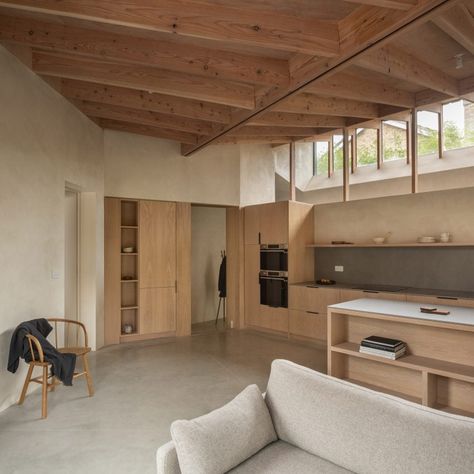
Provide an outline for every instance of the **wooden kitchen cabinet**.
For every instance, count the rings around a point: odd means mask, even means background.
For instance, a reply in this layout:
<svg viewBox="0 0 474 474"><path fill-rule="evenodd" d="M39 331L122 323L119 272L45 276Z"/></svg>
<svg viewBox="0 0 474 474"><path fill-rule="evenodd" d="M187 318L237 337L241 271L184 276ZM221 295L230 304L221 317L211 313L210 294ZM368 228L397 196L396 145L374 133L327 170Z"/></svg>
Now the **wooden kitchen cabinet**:
<svg viewBox="0 0 474 474"><path fill-rule="evenodd" d="M412 302L418 302L422 304L436 306L438 305L453 306L467 307L474 308L474 300L470 299L456 298L431 295L422 295L408 294L407 297L407 301Z"/></svg>
<svg viewBox="0 0 474 474"><path fill-rule="evenodd" d="M140 290L140 332L143 334L168 333L176 331L176 292L174 287L166 287L164 288L145 288Z"/></svg>
<svg viewBox="0 0 474 474"><path fill-rule="evenodd" d="M289 226L288 211L289 202L278 202L251 206L246 207L244 211L244 224L245 244L280 244L284 243L288 244L288 230Z"/></svg>
<svg viewBox="0 0 474 474"><path fill-rule="evenodd" d="M289 213L288 209L289 203L285 201L268 204L265 204L260 207L260 242L263 244L280 244L284 243L288 244L289 217Z"/></svg>
<svg viewBox="0 0 474 474"><path fill-rule="evenodd" d="M288 337L289 311L287 308L275 308L268 306L264 305L260 305L260 310L258 313L256 318L254 318L254 326L273 332L281 333Z"/></svg>
<svg viewBox="0 0 474 474"><path fill-rule="evenodd" d="M398 301L406 301L407 297L405 293L399 293L375 291L364 290L348 289L340 289L340 301L343 302L363 298L384 299Z"/></svg>
<svg viewBox="0 0 474 474"><path fill-rule="evenodd" d="M327 314L316 314L311 312L289 309L289 334L297 336L316 340L325 341L327 338Z"/></svg>
<svg viewBox="0 0 474 474"><path fill-rule="evenodd" d="M176 203L153 201L140 201L140 247L140 288L175 287L176 279Z"/></svg>
<svg viewBox="0 0 474 474"><path fill-rule="evenodd" d="M245 320L247 325L255 325L258 321L258 316L260 309L260 288L259 284L260 256L260 246L256 244L257 245L245 245L245 263L244 267L245 295Z"/></svg>

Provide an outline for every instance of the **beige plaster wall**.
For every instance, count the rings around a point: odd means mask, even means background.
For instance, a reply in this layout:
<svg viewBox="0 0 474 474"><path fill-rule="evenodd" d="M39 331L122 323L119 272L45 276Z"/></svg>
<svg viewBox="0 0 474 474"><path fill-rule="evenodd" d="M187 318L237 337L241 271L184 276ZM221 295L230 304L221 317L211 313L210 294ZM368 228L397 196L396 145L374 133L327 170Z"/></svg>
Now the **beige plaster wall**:
<svg viewBox="0 0 474 474"><path fill-rule="evenodd" d="M95 245L93 266L89 265L89 283L97 295L92 304L85 305L82 316L87 322L93 348L102 344L103 310L102 304L103 258L103 135L101 130L2 47L0 48L0 273L0 411L16 401L26 373L24 361L15 375L6 371L9 342L13 329L22 321L34 318L64 315L64 207L66 182L73 183L89 195L89 214L92 201L93 232L88 231L88 239ZM59 272L59 279L52 279L52 272Z"/></svg>
<svg viewBox="0 0 474 474"><path fill-rule="evenodd" d="M366 242L376 236L382 236L387 232L392 232L390 242L407 242L414 241L421 235L437 235L446 231L453 233L454 241L474 242L474 188L469 188L430 192L413 195L396 196L355 201L346 203L338 203L319 205L315 205L315 242L328 242L332 240L347 240L353 242Z"/></svg>
<svg viewBox="0 0 474 474"><path fill-rule="evenodd" d="M238 205L240 196L239 171L239 162L240 158L239 147L234 145L224 145L212 146L190 157L183 157L180 153L180 144L172 141L107 130L104 132L105 150L105 195L110 196L226 205Z"/></svg>

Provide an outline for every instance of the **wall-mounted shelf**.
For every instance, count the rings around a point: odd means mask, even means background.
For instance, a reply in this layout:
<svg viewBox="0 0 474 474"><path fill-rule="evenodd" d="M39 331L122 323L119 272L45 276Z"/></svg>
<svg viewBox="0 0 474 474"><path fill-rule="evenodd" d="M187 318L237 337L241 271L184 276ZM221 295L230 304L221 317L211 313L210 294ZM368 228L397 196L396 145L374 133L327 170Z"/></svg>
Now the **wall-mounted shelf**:
<svg viewBox="0 0 474 474"><path fill-rule="evenodd" d="M132 225L123 225L122 224L121 229L138 229L138 226Z"/></svg>
<svg viewBox="0 0 474 474"><path fill-rule="evenodd" d="M443 243L439 242L433 243L421 243L415 242L413 243L388 243L384 244L366 243L342 244L320 243L312 244L305 246L308 248L389 248L424 247L474 247L474 242L455 242Z"/></svg>
<svg viewBox="0 0 474 474"><path fill-rule="evenodd" d="M136 283L140 280L136 279L131 279L133 280L121 280L121 283Z"/></svg>
<svg viewBox="0 0 474 474"><path fill-rule="evenodd" d="M122 256L137 256L138 254L139 253L135 253L127 252L129 253L125 252L127 253L121 253Z"/></svg>
<svg viewBox="0 0 474 474"><path fill-rule="evenodd" d="M121 311L124 311L137 309L140 307L136 306L123 306L125 307L121 307Z"/></svg>

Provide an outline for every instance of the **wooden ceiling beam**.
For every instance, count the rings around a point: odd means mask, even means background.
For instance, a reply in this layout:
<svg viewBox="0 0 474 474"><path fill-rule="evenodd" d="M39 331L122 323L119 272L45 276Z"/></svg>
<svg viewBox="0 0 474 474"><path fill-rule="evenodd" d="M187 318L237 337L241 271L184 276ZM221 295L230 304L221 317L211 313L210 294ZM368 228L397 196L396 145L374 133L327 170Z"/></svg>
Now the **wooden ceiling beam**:
<svg viewBox="0 0 474 474"><path fill-rule="evenodd" d="M351 3L366 5L370 5L389 9L402 10L407 10L411 8L415 5L415 0L345 0Z"/></svg>
<svg viewBox="0 0 474 474"><path fill-rule="evenodd" d="M326 59L311 59L302 61L298 70L292 70L289 88L277 88L264 94L259 94L256 101L256 105L252 111L242 111L234 114L231 122L222 133L201 138L198 145L194 147L182 146L182 153L188 156L198 151L224 135L244 125L248 122L269 111L301 112L327 115L325 112L309 112L303 108L299 110L283 110L285 102L291 101L293 96L303 93L306 87L328 76L339 72L356 62L359 57L373 48L379 48L411 29L430 20L433 16L439 14L450 5L452 0L422 0L408 11L389 10L376 7L360 7L355 10L359 12L356 18L350 15L352 23L352 35L351 24L338 22L341 46L340 53L337 57ZM342 31L344 35L344 45L342 41ZM365 10L360 14L360 8ZM376 107L378 104L369 104Z"/></svg>
<svg viewBox="0 0 474 474"><path fill-rule="evenodd" d="M72 100L73 104L86 115L100 118L120 121L161 128L165 128L192 133L196 135L203 135L215 132L219 124L212 124L208 122L154 112L123 107L87 101L77 100Z"/></svg>
<svg viewBox="0 0 474 474"><path fill-rule="evenodd" d="M268 126L270 127L262 126L252 126L248 125L240 128L231 134L231 136L257 136L255 137L264 136L282 136L305 137L312 136L321 132L320 128L300 127L282 127Z"/></svg>
<svg viewBox="0 0 474 474"><path fill-rule="evenodd" d="M91 116L89 118L97 122L102 128L135 134L144 135L158 138L171 140L186 144L196 144L198 140L198 136L193 134L160 127L155 127L120 121L98 118Z"/></svg>
<svg viewBox="0 0 474 474"><path fill-rule="evenodd" d="M341 116L330 116L294 113L269 112L255 119L248 122L249 125L260 126L277 126L300 127L344 127L346 122L345 118Z"/></svg>
<svg viewBox="0 0 474 474"><path fill-rule="evenodd" d="M1 0L0 6L10 8L56 15L71 18L91 20L100 23L125 26L138 29L163 32L183 36L228 42L245 45L331 57L339 54L339 40L338 27L337 22L299 16L286 15L269 8L257 16L255 12L238 6L229 6L216 3L206 6L201 1L185 0L141 0L133 2L126 0L51 0Z"/></svg>
<svg viewBox="0 0 474 474"><path fill-rule="evenodd" d="M205 101L249 109L253 109L255 104L253 87L236 83L206 78L148 67L119 64L112 62L102 61L86 58L72 58L59 54L33 51L33 69L36 73L56 77L75 79L103 84L118 86Z"/></svg>
<svg viewBox="0 0 474 474"><path fill-rule="evenodd" d="M232 109L227 106L189 99L185 99L177 97L128 88L105 85L70 79L62 79L60 91L66 98L71 99L90 101L99 103L150 111L219 123L228 123L231 119Z"/></svg>
<svg viewBox="0 0 474 474"><path fill-rule="evenodd" d="M370 80L363 78L351 73L342 72L322 80L307 88L307 92L328 96L378 103L408 107L414 107L415 103L415 94L395 88L378 81Z"/></svg>
<svg viewBox="0 0 474 474"><path fill-rule="evenodd" d="M156 67L210 78L259 84L266 84L282 86L288 84L289 78L288 62L283 60L247 55L190 45L116 34L103 31L75 27L23 18L18 18L2 15L0 19L0 41L10 42L27 45L39 49L83 55L96 58Z"/></svg>
<svg viewBox="0 0 474 474"><path fill-rule="evenodd" d="M432 66L420 59L408 53L397 47L391 45L372 50L363 55L357 60L357 64L367 69L371 70L402 80L417 84L427 88L453 96L457 96L459 92L456 80L442 71Z"/></svg>
<svg viewBox="0 0 474 474"><path fill-rule="evenodd" d="M378 105L371 103L345 99L322 97L311 94L304 93L296 95L277 105L274 109L279 112L286 112L295 113L302 112L306 114L315 114L333 116L360 117L363 118L376 118L379 114Z"/></svg>
<svg viewBox="0 0 474 474"><path fill-rule="evenodd" d="M216 144L280 144L287 144L293 141L295 141L295 137L287 136L262 136L258 137L254 136L237 136L227 135L219 139L214 142Z"/></svg>
<svg viewBox="0 0 474 474"><path fill-rule="evenodd" d="M433 19L433 22L442 30L472 54L474 54L474 17L466 6L462 4L458 4L451 9L439 16Z"/></svg>

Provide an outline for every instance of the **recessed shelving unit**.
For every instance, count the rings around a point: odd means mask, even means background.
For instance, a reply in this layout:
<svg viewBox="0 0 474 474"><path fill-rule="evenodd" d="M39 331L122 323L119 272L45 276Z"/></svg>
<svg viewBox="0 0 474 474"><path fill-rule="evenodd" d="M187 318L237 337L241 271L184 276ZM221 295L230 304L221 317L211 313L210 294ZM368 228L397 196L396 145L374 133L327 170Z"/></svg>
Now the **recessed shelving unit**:
<svg viewBox="0 0 474 474"><path fill-rule="evenodd" d="M419 319L415 317L399 317L360 311L337 309L330 308L328 316L328 374L376 390L444 411L474 417L474 325L456 323L443 320ZM373 334L400 339L407 343L407 354L396 360L391 360L379 356L358 352L361 339ZM458 310L465 312L469 309L453 307L452 313Z"/></svg>
<svg viewBox="0 0 474 474"><path fill-rule="evenodd" d="M121 208L120 237L121 273L120 277L121 293L121 337L125 337L138 334L139 332L139 292L138 287L139 279L139 265L138 261L139 251L138 247L139 237L139 228L138 224L139 216L139 202L131 200L121 200L120 204ZM123 248L132 247L133 252L123 252ZM131 325L131 332L125 332L125 328Z"/></svg>

